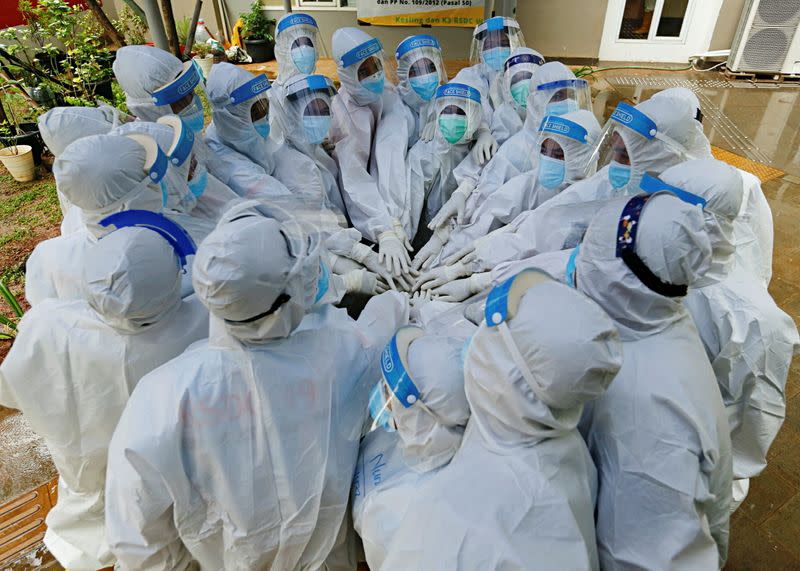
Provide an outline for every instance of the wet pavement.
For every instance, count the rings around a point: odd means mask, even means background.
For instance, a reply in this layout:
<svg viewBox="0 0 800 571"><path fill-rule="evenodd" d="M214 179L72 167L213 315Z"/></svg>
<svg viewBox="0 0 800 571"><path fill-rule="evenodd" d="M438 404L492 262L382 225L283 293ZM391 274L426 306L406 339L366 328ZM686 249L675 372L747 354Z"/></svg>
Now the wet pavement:
<svg viewBox="0 0 800 571"><path fill-rule="evenodd" d="M634 103L646 99L656 91L679 84L698 93L705 116L705 129L718 157L759 176L763 182L762 187L772 207L775 230L773 277L770 290L778 305L798 323L800 319L800 242L796 230L800 215L800 87L733 81L716 72L693 72L665 73L631 70L614 70L596 74L591 80L597 115L607 118L618 101L624 99ZM787 387L787 419L769 455L769 465L761 476L752 480L749 495L732 519L729 561L726 570L800 570L800 416L800 359L796 358L791 369ZM43 484L51 476L46 468L41 479Z"/></svg>

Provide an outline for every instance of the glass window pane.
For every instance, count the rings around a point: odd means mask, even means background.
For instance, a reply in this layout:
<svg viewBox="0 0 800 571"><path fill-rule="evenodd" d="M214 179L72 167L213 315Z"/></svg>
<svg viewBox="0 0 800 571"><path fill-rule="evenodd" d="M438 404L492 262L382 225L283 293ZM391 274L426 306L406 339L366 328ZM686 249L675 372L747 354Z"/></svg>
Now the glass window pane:
<svg viewBox="0 0 800 571"><path fill-rule="evenodd" d="M680 37L682 28L688 5L689 0L665 0L657 29L657 36L664 37Z"/></svg>
<svg viewBox="0 0 800 571"><path fill-rule="evenodd" d="M619 39L647 40L652 23L653 15L655 8L656 0L626 0L621 27L619 33Z"/></svg>

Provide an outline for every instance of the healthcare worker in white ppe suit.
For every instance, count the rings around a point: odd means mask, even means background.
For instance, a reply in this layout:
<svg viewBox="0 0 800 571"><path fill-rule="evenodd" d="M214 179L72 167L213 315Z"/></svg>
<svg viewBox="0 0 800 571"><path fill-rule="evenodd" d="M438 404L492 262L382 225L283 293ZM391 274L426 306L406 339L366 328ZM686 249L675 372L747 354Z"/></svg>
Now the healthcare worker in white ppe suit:
<svg viewBox="0 0 800 571"><path fill-rule="evenodd" d="M118 229L91 246L83 269L86 297L80 300L45 300L24 315L13 347L0 368L0 405L20 409L33 429L44 438L59 474L58 501L46 518L45 545L64 568L91 571L115 564L105 537L104 492L109 441L131 393L143 376L184 351L190 344L208 335L208 312L196 299L181 300L180 258L184 260L194 246L181 229L158 214L148 212L140 219L158 230L130 227Z"/></svg>
<svg viewBox="0 0 800 571"><path fill-rule="evenodd" d="M519 47L512 52L503 65L502 75L499 79L501 90L502 102L494 111L490 128L493 135L500 146L507 140L521 130L526 117L527 101L533 77L537 69L545 63L543 56L531 48L525 47Z"/></svg>
<svg viewBox="0 0 800 571"><path fill-rule="evenodd" d="M711 270L706 273L701 283L690 290L685 303L694 321L715 373L725 403L733 448L734 502L743 500L749 485L749 478L756 476L767 466L767 453L785 418L786 401L785 390L789 367L800 342L794 321L778 307L758 277L737 262L735 254L735 220L740 210L743 197L743 184L738 169L712 159L685 162L669 169L659 177L664 182L701 196L707 200L705 208L706 228L711 240L713 260Z"/></svg>
<svg viewBox="0 0 800 571"><path fill-rule="evenodd" d="M357 323L330 304L311 309L320 294L320 249L313 239L286 223L243 212L222 223L199 247L194 268L195 292L211 313L210 338L144 378L131 398L110 445L107 487L107 537L122 569L186 569L197 564L203 569L320 569L343 535L359 440L381 349L408 314L407 301L394 292L370 300Z"/></svg>
<svg viewBox="0 0 800 571"><path fill-rule="evenodd" d="M464 343L460 338L431 334L416 326L401 328L385 348L381 362L382 377L373 391L370 406L374 428L362 441L353 485L352 508L354 526L362 540L367 562L371 569L380 569L409 502L423 483L436 475L458 450L469 415L469 407L465 395L462 363Z"/></svg>
<svg viewBox="0 0 800 571"><path fill-rule="evenodd" d="M275 58L278 64L278 73L268 94L271 108L269 119L273 135L279 141L291 134L291 122L287 122L286 110L284 106L286 94L285 87L289 81L297 76L312 75L316 69L321 41L316 20L306 13L291 12L277 20L275 38Z"/></svg>
<svg viewBox="0 0 800 571"><path fill-rule="evenodd" d="M334 33L332 43L341 87L333 102L330 142L335 145L334 156L339 167L340 186L349 219L354 227L369 241L378 244L379 257L396 276L409 273L411 241L415 229L410 218L403 220L409 211L410 192L405 181L405 160L411 133L414 128L412 118L407 114L396 87L385 80L383 49L380 41L355 28L341 28Z"/></svg>
<svg viewBox="0 0 800 571"><path fill-rule="evenodd" d="M53 171L57 185L72 204L81 210L83 228L79 231L40 242L34 249L26 265L25 296L33 307L46 298L75 299L85 297L81 275L91 246L110 230L100 222L109 215L120 211L134 209L161 212L167 192L168 159L152 138L141 133L129 136L109 135L95 135L75 141L55 161ZM196 243L202 239L214 224L196 225L198 233L192 236Z"/></svg>
<svg viewBox="0 0 800 571"><path fill-rule="evenodd" d="M774 239L774 227L771 209L762 189L760 180L753 174L743 170L737 169L743 181L744 196L740 211L734 223L734 242L736 246L736 257L739 264L748 269L760 278L764 285L769 286L772 274L772 259ZM685 104L690 105L696 116L695 133L690 148L693 157L699 159L713 159L710 144L704 133L702 123L704 117L698 98L691 90L684 88L670 88L654 94L653 98L670 98L674 101L681 101Z"/></svg>
<svg viewBox="0 0 800 571"><path fill-rule="evenodd" d="M469 343L464 366L465 388L471 412L461 446L449 464L407 497L406 514L391 544L383 569L484 569L598 569L594 524L595 468L577 427L584 404L602 395L623 363L620 339L611 320L589 299L538 271L527 271L491 291L487 299L484 321Z"/></svg>
<svg viewBox="0 0 800 571"><path fill-rule="evenodd" d="M399 43L394 54L397 65L398 90L409 114L413 117L414 127L409 140L409 147L413 147L418 140L431 141L436 133L435 94L438 87L448 81L439 40L432 36L423 34L408 37Z"/></svg>
<svg viewBox="0 0 800 571"><path fill-rule="evenodd" d="M624 364L607 392L588 407L580 424L598 471L597 544L602 569L722 569L727 555L732 476L730 435L725 411L715 377L692 320L682 303L689 287L697 285L712 265L712 245L706 232L702 204L690 204L665 191L613 201L597 213L587 232L576 259L574 280L577 289L596 301L615 322L623 342Z"/></svg>

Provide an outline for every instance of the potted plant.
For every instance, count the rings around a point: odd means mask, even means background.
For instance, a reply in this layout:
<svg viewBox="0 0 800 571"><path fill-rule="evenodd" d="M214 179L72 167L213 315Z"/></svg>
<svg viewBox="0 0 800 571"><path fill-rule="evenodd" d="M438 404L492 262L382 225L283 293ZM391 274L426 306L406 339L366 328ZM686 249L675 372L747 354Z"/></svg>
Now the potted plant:
<svg viewBox="0 0 800 571"><path fill-rule="evenodd" d="M207 79L212 67L214 63L214 57L211 51L211 46L206 43L198 43L193 48L193 52L194 54L193 59L199 66L205 79Z"/></svg>
<svg viewBox="0 0 800 571"><path fill-rule="evenodd" d="M242 36L245 45L245 49L254 62L262 62L270 60L274 58L274 39L272 32L276 23L275 19L267 18L263 12L260 0L255 0L251 5L250 11L241 15L242 24Z"/></svg>
<svg viewBox="0 0 800 571"><path fill-rule="evenodd" d="M20 79L16 81L0 78L0 147L30 147L30 156L36 165L41 164L41 160L44 144L38 129L36 119L41 110L31 105L29 100L24 94Z"/></svg>

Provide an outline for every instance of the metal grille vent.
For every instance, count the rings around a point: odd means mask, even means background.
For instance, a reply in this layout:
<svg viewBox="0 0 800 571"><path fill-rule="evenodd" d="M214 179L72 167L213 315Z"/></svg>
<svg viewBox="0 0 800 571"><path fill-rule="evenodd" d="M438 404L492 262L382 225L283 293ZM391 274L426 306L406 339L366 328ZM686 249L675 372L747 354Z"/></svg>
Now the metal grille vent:
<svg viewBox="0 0 800 571"><path fill-rule="evenodd" d="M765 26L795 27L800 21L800 0L761 0L758 6L753 25L757 27Z"/></svg>
<svg viewBox="0 0 800 571"><path fill-rule="evenodd" d="M786 58L794 31L784 28L766 28L754 29L748 38L743 51L742 61L740 67L744 71L779 72Z"/></svg>

